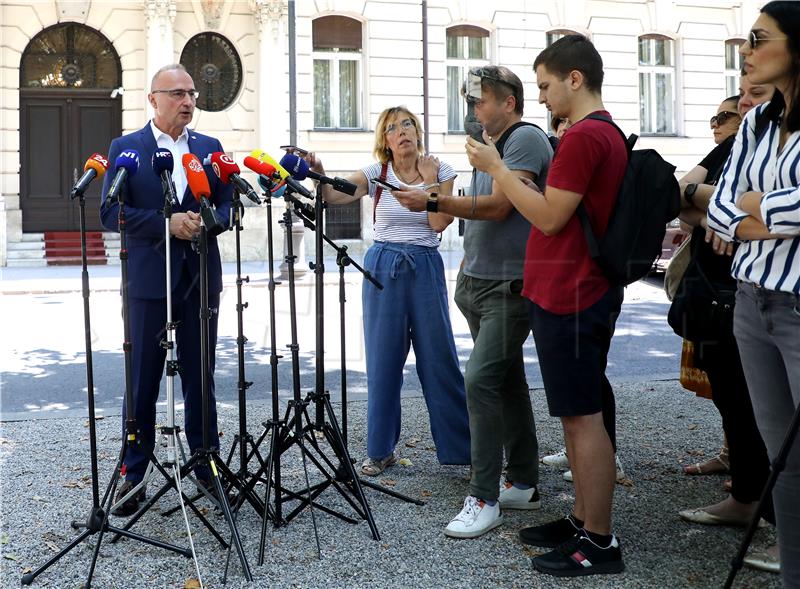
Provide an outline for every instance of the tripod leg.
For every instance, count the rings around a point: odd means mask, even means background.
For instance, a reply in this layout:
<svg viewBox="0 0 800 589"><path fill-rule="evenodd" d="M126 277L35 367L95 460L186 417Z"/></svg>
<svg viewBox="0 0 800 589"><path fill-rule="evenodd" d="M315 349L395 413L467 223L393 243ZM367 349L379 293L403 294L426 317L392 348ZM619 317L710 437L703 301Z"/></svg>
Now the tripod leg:
<svg viewBox="0 0 800 589"><path fill-rule="evenodd" d="M772 491L780 474L785 468L787 458L793 446L800 427L800 405L798 405L795 412L779 451L772 464L770 475L765 485L754 515L748 527L737 554L731 561L731 568L723 589L730 589L738 572L743 567L743 561L756 530L762 513L764 504L768 496Z"/></svg>
<svg viewBox="0 0 800 589"><path fill-rule="evenodd" d="M270 424L273 429L271 439L267 465L264 502L265 508L262 517L260 539L258 553L258 566L263 565L264 559L268 510L272 485L273 464L275 460L280 460L280 456L276 454L276 443L279 433L279 428L278 424ZM276 513L273 522L277 527L282 523L278 521ZM276 505L276 512L279 510Z"/></svg>
<svg viewBox="0 0 800 589"><path fill-rule="evenodd" d="M35 570L29 573L23 574L21 581L23 585L29 585L33 582L35 578L46 570L84 540L90 535L93 534L93 531L86 529L77 536L64 548Z"/></svg>
<svg viewBox="0 0 800 589"><path fill-rule="evenodd" d="M234 544L242 566L243 572L247 581L252 583L253 577L243 549L241 538L222 484L217 466L213 456L209 455L207 457L211 474L211 482L214 486L221 507L231 532L233 545Z"/></svg>

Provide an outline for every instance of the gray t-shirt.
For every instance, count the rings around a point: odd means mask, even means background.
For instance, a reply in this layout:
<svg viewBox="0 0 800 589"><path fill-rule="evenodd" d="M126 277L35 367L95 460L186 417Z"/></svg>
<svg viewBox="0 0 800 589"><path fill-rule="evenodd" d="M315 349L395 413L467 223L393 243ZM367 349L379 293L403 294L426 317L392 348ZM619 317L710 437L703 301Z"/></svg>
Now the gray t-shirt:
<svg viewBox="0 0 800 589"><path fill-rule="evenodd" d="M465 254L463 272L472 277L493 280L513 280L522 278L526 246L531 224L514 208L503 221L469 220L465 221L464 246ZM547 174L553 155L552 149L546 135L537 127L526 125L516 129L506 141L503 152L503 161L510 170L522 170L532 172L540 189L544 191ZM487 195L492 192L492 177L488 174L474 170L470 194Z"/></svg>

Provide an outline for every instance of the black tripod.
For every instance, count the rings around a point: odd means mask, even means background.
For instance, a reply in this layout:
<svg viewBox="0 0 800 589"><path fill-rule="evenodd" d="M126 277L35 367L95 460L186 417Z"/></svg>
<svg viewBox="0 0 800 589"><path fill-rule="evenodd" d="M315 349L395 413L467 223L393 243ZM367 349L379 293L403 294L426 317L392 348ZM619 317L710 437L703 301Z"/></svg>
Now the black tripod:
<svg viewBox="0 0 800 589"><path fill-rule="evenodd" d="M743 561L759 523L765 502L771 493L780 474L785 469L786 461L793 446L800 428L800 405L798 405L779 451L771 465L771 472L763 490L757 507L737 553L731 562L731 569L724 585L724 589L730 589L738 572L743 567Z"/></svg>
<svg viewBox="0 0 800 589"><path fill-rule="evenodd" d="M351 265L355 268L376 288L382 290L383 286L372 274L361 266L347 254L347 247L338 245L325 234L322 228L322 224L318 221L315 233L315 262L312 266L315 272L316 284L315 302L316 310L316 362L316 391L309 396L316 403L316 430L324 431L323 413L326 403L329 404L329 394L324 388L324 293L323 284L324 266L322 262L324 242L337 252L336 260L339 271L338 289L341 368L341 417L342 421L341 435L345 449L347 445L347 386L345 305L346 301L344 272L346 266ZM406 502L424 506L423 502L359 477L360 484ZM318 184L317 189L315 214L318 220L322 218L323 201L322 194L322 184ZM339 479L346 479L346 470L341 463L337 472Z"/></svg>
<svg viewBox="0 0 800 589"><path fill-rule="evenodd" d="M239 192L235 187L231 212L234 231L235 231L237 309L237 329L238 391L239 431L235 436L225 465L230 466L237 449L239 450L239 470L237 476L243 490L233 508L237 512L246 497L260 515L265 507L250 487L244 484L252 477L248 467L249 459L254 456L262 466L264 462L252 435L247 430L247 409L246 400L247 391L254 383L245 379L245 356L244 347L248 340L244 335L243 329L243 310L248 307L248 303L242 301L242 285L249 282L249 276L243 277L241 273L241 241L240 234L243 229L242 220L244 209Z"/></svg>
<svg viewBox="0 0 800 589"><path fill-rule="evenodd" d="M121 192L119 199L119 224L121 244L120 257L122 265L123 315L125 334L125 364L126 380L125 399L127 415L127 430L114 473L101 501L99 495L93 373L89 300L90 296L87 263L85 212L85 199L83 191L73 191L71 198L79 198L79 218L81 238L83 312L84 316L90 452L93 504L85 524L74 520L71 526L76 529L84 528L66 547L38 568L22 576L22 584L29 585L40 574L89 537L98 534L84 588L90 588L104 533L109 532L174 552L190 558L192 551L109 525L108 516L128 445L138 441L133 405L130 368L130 334L127 319L127 245L125 227L124 202ZM163 475L169 479L169 475L158 465Z"/></svg>

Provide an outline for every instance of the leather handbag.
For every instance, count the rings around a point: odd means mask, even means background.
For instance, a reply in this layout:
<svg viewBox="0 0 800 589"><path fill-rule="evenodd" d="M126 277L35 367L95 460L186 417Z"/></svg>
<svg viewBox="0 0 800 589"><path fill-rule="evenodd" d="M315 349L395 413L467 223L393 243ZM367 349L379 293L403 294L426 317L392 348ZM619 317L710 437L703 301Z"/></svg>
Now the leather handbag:
<svg viewBox="0 0 800 589"><path fill-rule="evenodd" d="M683 388L695 392L698 396L706 398L711 398L711 386L706 373L695 366L694 357L694 345L690 340L683 339L680 369L680 383Z"/></svg>
<svg viewBox="0 0 800 589"><path fill-rule="evenodd" d="M677 289L668 313L668 322L676 334L693 342L714 342L733 338L733 312L735 301L735 290L732 286L715 283L709 280L698 261L697 250L705 244L695 242L692 247L692 256Z"/></svg>
<svg viewBox="0 0 800 589"><path fill-rule="evenodd" d="M666 270L664 277L664 290L669 301L673 300L685 272L692 258L691 251L691 235L688 235L679 246L673 255Z"/></svg>

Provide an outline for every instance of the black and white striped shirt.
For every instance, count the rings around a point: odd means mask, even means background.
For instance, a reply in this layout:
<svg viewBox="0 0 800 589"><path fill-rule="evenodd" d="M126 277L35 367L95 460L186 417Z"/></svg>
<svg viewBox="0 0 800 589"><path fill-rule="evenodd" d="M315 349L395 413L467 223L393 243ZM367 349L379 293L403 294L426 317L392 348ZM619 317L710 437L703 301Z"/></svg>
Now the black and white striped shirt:
<svg viewBox="0 0 800 589"><path fill-rule="evenodd" d="M377 208L374 229L374 241L411 244L437 248L439 244L438 234L429 226L427 212L412 212L401 205L392 195L390 191L383 189ZM361 169L368 181L370 197L374 198L377 186L369 180L380 178L382 166L379 162ZM456 177L456 171L446 162L440 161L437 182L443 183ZM388 162L387 182L395 186L404 185L394 174L392 163ZM422 187L424 184L418 184L413 187Z"/></svg>
<svg viewBox="0 0 800 589"><path fill-rule="evenodd" d="M755 137L756 118L767 109L768 102L751 110L746 116L737 134L736 140L708 209L708 225L724 239L733 242L738 224L749 215L734 205L741 194L750 191L764 192L761 202L761 214L770 233L791 235L791 238L781 239L742 241L734 257L732 272L734 278L756 284L767 289L800 294L800 181L800 131L794 132L788 137L782 151L778 153L780 126L779 120L770 120L760 138Z"/></svg>

